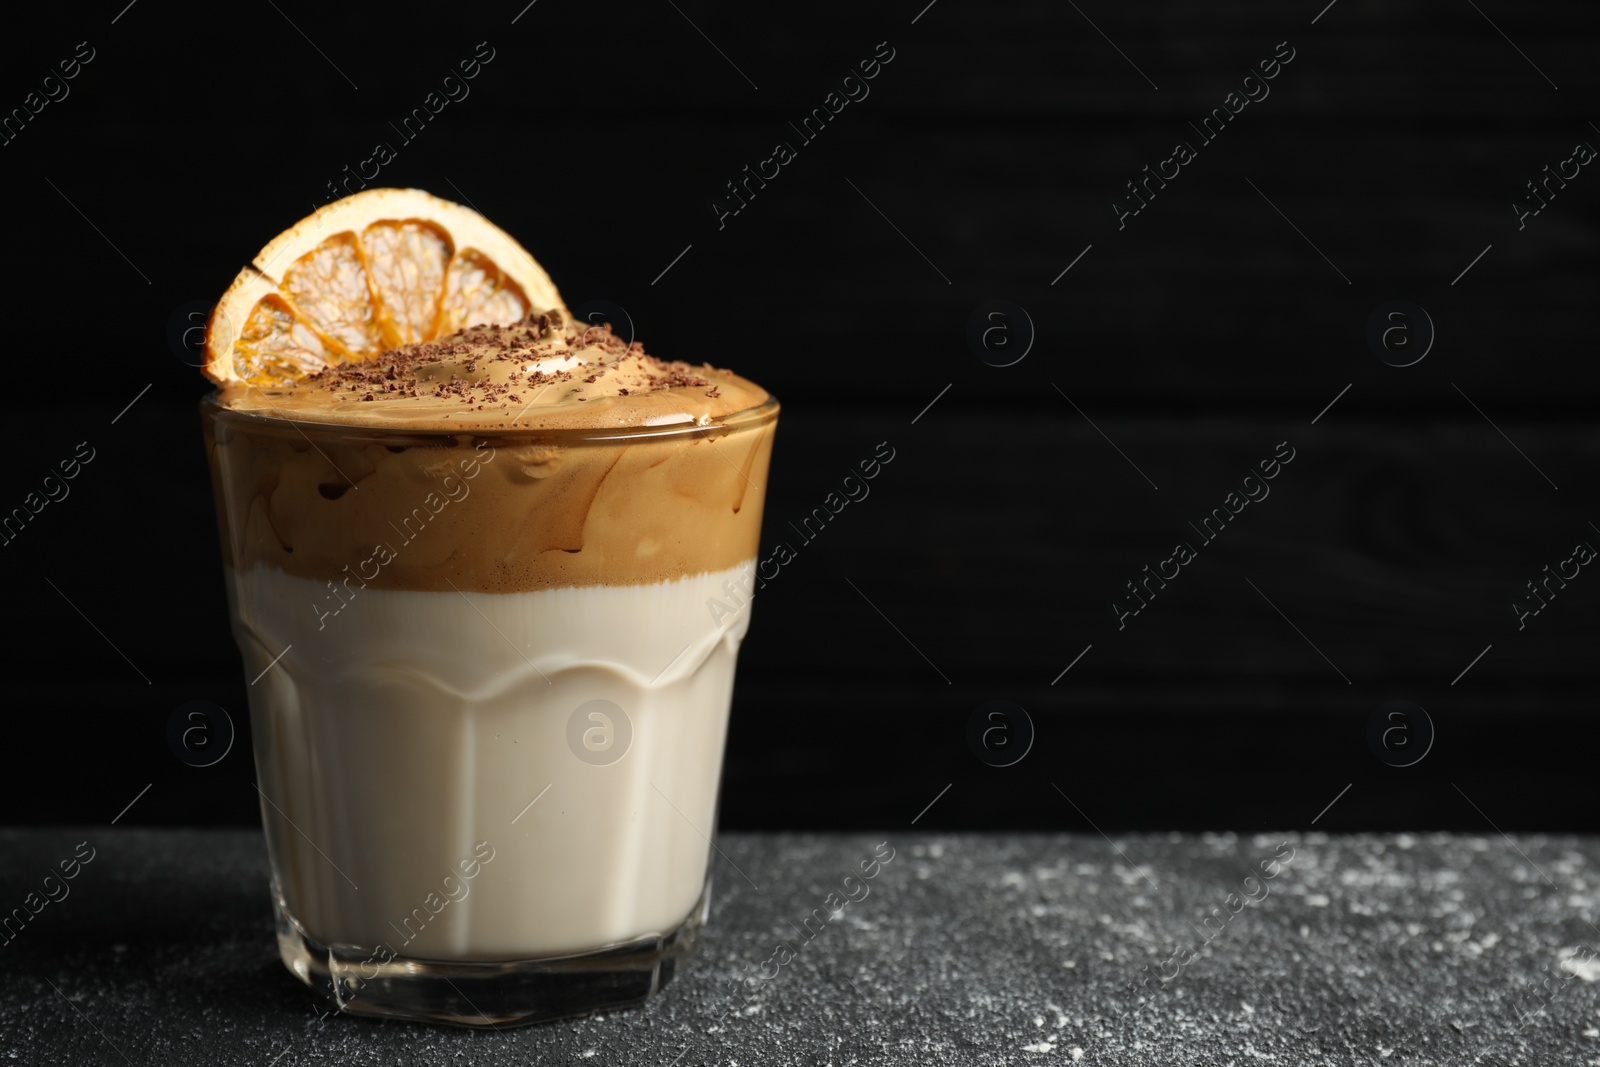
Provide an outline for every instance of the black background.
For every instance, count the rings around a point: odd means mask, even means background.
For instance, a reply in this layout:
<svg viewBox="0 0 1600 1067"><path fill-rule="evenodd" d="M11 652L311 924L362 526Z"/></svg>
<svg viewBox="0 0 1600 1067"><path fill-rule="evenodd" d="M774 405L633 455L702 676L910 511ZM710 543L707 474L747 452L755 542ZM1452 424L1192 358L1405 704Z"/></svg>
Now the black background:
<svg viewBox="0 0 1600 1067"><path fill-rule="evenodd" d="M83 40L96 56L0 153L7 196L11 413L0 505L9 511L84 440L96 459L1 551L9 609L1 820L103 824L151 784L120 824L254 823L257 805L247 736L215 767L187 767L167 748L167 717L186 700L214 700L245 728L245 680L230 636L196 404L207 386L170 340L185 311L211 303L264 241L328 200L327 184L388 140L398 155L372 184L416 186L473 205L527 245L574 303L601 298L625 307L651 352L738 368L785 402L768 494L764 553L885 440L895 461L763 591L741 662L722 807L723 825L742 828L904 825L934 799L919 828L1052 827L1595 828L1593 706L1600 579L1587 568L1519 632L1512 599L1582 539L1597 544L1594 330L1597 175L1587 166L1521 231L1511 202L1582 140L1595 145L1595 9L1576 2L1081 4L674 4L320 5L288 0L230 9L57 4L1 43L0 108L10 110ZM1124 630L1110 605L1285 440L1295 461ZM1425 759L1406 769L1382 764L1365 741L1374 709L1397 698L1425 707L1438 734ZM968 716L991 698L1025 706L1038 737L1016 766L987 767L967 745ZM1396 298L1425 307L1438 338L1420 364L1389 367L1366 344L1368 315ZM1038 335L1024 360L989 366L967 344L969 316L994 298L1025 307ZM485 40L495 59L411 144L390 128ZM1190 130L1284 40L1295 58L1211 145ZM895 57L811 144L790 129L886 40ZM1184 139L1199 155L1121 230L1110 204ZM721 228L712 201L782 140L799 156Z"/></svg>

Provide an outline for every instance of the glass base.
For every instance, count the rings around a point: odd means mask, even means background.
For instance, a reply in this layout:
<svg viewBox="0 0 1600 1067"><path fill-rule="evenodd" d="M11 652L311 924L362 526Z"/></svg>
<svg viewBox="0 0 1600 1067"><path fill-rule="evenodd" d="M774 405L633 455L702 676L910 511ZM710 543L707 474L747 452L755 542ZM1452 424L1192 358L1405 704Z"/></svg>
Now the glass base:
<svg viewBox="0 0 1600 1067"><path fill-rule="evenodd" d="M543 1022L643 1003L669 982L680 962L697 949L709 911L710 878L690 914L669 932L583 953L534 959L490 962L435 961L400 957L378 964L370 948L322 945L304 930L275 890L273 895L280 955L287 969L346 1013L472 1027L495 1027Z"/></svg>

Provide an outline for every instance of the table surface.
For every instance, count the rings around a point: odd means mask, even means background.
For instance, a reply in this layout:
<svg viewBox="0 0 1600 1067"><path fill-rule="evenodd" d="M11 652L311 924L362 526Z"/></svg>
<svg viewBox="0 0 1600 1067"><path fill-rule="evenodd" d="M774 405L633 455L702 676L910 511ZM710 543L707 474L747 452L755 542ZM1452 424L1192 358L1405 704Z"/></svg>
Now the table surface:
<svg viewBox="0 0 1600 1067"><path fill-rule="evenodd" d="M31 1064L380 1065L575 1063L630 1064L1308 1064L1600 1064L1600 961L1595 958L1600 839L1561 836L1349 835L890 835L894 858L807 942L795 930L884 839L857 835L722 835L709 934L698 956L646 1007L529 1028L473 1031L336 1016L280 966L273 938L263 839L251 831L97 829L0 831L0 903L20 907L62 859L93 849L93 859L0 950L0 1061ZM738 975L757 975L782 939L799 949L795 958L735 993ZM1246 881L1277 855L1293 855L1270 880ZM1130 983L1161 974L1141 1002Z"/></svg>

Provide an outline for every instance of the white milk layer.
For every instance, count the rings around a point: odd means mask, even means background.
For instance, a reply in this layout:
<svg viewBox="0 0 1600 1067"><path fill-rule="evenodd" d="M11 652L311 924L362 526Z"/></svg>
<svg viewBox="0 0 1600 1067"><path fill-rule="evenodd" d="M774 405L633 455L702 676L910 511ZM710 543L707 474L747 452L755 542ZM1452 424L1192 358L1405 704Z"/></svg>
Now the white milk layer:
<svg viewBox="0 0 1600 1067"><path fill-rule="evenodd" d="M738 645L748 626L750 606L738 584L754 564L654 585L579 587L500 594L355 589L341 609L326 585L265 567L227 576L249 687L253 739L269 852L287 908L316 940L422 959L503 961L579 952L671 930L687 916L701 893L707 869Z"/></svg>

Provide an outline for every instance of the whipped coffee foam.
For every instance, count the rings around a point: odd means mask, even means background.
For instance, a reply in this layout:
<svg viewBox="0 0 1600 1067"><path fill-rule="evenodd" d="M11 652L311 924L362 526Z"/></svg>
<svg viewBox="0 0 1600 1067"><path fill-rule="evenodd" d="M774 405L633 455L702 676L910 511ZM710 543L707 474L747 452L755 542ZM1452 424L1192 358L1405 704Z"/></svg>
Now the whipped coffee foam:
<svg viewBox="0 0 1600 1067"><path fill-rule="evenodd" d="M222 406L237 411L316 422L430 431L595 428L699 423L757 406L769 399L764 389L730 371L678 361L664 361L646 353L640 342L625 343L606 326L569 321L558 311L539 313L511 326L481 325L437 340L406 345L365 360L339 364L282 386L265 387L234 383L221 390Z"/></svg>
<svg viewBox="0 0 1600 1067"><path fill-rule="evenodd" d="M477 328L448 341L408 346L366 363L348 364L281 390L226 389L209 402L205 426L227 565L240 572L262 564L318 582L379 588L445 591L515 592L574 585L650 583L734 567L756 552L777 404L762 390L724 372L657 361L598 327L558 329L543 317L510 329Z"/></svg>
<svg viewBox="0 0 1600 1067"><path fill-rule="evenodd" d="M309 605L325 596L322 584L263 566L228 575L236 632L249 678L252 726L269 847L283 900L310 935L323 943L390 948L402 958L502 961L588 950L674 929L696 904L706 873L737 649L749 623L748 610L718 626L704 606L752 564L653 584L556 588L508 594L367 589L347 605L337 623L321 628ZM621 758L604 766L578 757L568 743L572 711L592 700L610 701L625 712L632 737ZM457 866L477 857L470 882Z"/></svg>

